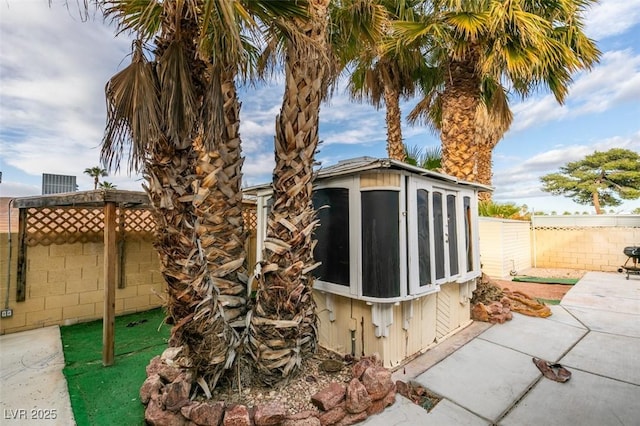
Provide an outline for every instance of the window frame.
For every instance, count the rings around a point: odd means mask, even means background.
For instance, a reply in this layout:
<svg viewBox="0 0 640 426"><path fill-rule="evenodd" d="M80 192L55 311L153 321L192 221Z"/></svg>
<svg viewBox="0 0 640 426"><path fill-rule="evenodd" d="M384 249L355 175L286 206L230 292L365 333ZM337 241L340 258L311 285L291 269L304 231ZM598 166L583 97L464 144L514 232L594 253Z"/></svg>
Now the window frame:
<svg viewBox="0 0 640 426"><path fill-rule="evenodd" d="M359 192L359 176L351 176L351 177L335 179L324 181L314 186L313 190L336 188L348 189L349 205L349 253L349 286L345 286L314 278L314 288L320 290L336 294L354 298L358 297L360 282L360 268L359 268L361 252L360 245L360 231L356 232L353 221L356 216L359 224L360 204L359 197L355 197L354 194ZM356 255L354 259L354 247Z"/></svg>

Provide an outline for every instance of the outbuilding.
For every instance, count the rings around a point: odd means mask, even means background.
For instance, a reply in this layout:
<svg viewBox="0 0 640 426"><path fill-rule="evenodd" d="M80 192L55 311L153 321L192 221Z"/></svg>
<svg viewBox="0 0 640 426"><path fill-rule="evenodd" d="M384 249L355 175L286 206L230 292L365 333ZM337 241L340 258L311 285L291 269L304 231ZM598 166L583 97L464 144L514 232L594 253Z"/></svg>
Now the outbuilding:
<svg viewBox="0 0 640 426"><path fill-rule="evenodd" d="M362 157L349 160L318 170L314 185L313 203L318 212L319 226L315 232L317 242L313 257L322 263L315 271L314 295L318 306L320 344L336 351L360 356L378 353L387 367L394 367L415 355L426 350L470 323L470 300L480 273L477 194L490 188L394 160ZM246 189L245 193L255 195L257 199L257 260L261 258L271 197L271 186L267 184Z"/></svg>

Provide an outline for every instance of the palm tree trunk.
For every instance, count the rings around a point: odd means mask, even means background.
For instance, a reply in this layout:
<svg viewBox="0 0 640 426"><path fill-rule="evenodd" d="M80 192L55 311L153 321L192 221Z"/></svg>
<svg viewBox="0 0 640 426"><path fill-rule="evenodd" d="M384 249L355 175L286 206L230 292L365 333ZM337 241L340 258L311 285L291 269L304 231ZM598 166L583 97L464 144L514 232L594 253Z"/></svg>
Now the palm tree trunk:
<svg viewBox="0 0 640 426"><path fill-rule="evenodd" d="M443 101L442 108L441 138L442 144L442 166L444 173L469 181L477 181L477 166L478 148L476 142L476 110L480 100L480 83L476 74L473 60L469 59L462 61L452 61L449 67L449 73L442 96Z"/></svg>
<svg viewBox="0 0 640 426"><path fill-rule="evenodd" d="M246 258L244 245L246 238L242 213L242 162L239 129L239 117L240 107L232 73L221 80L225 120L225 130L221 139L217 141L214 151L207 150L199 139L195 145L198 156L196 169L198 194L194 200L195 215L199 218L196 230L212 281L220 294L219 300L223 307L225 321L242 328L247 308L247 275L244 263Z"/></svg>
<svg viewBox="0 0 640 426"><path fill-rule="evenodd" d="M400 95L398 90L388 84L385 84L384 89L384 95L386 111L387 137L387 151L390 158L405 162L406 154L402 139L400 100Z"/></svg>
<svg viewBox="0 0 640 426"><path fill-rule="evenodd" d="M327 8L330 0L317 0L309 3L310 21L297 21L300 31L317 43L298 39L291 42L287 49L287 60L285 66L285 92L280 114L276 120L275 150L276 162L273 177L273 207L267 223L267 235L260 274L256 277L258 285L256 304L250 321L248 349L255 362L258 378L265 383L272 384L297 372L303 359L314 353L317 345L317 320L312 292L313 278L310 272L314 268L313 251L313 230L317 225L312 200L312 187L314 156L318 143L318 127L320 103L325 93Z"/></svg>

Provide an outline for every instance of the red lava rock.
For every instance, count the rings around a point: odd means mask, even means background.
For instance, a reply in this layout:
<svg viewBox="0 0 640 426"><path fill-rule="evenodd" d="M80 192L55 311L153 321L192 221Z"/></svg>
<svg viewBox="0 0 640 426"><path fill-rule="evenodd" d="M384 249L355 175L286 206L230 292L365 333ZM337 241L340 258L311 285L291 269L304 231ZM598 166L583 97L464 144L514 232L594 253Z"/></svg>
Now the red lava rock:
<svg viewBox="0 0 640 426"><path fill-rule="evenodd" d="M143 383L139 392L141 402L146 405L154 395L160 395L162 388L164 385L159 375L157 374L153 374L146 379Z"/></svg>
<svg viewBox="0 0 640 426"><path fill-rule="evenodd" d="M345 407L345 403L343 402L330 410L320 414L318 417L322 426L326 426L333 425L337 423L344 418L347 414Z"/></svg>
<svg viewBox="0 0 640 426"><path fill-rule="evenodd" d="M385 408L394 404L396 400L396 390L395 385L389 392L382 400Z"/></svg>
<svg viewBox="0 0 640 426"><path fill-rule="evenodd" d="M361 378L362 383L373 401L378 400L383 398L391 389L394 385L391 379L391 372L383 367L376 366L366 369Z"/></svg>
<svg viewBox="0 0 640 426"><path fill-rule="evenodd" d="M311 416L303 419L286 419L282 422L281 426L321 426L320 420L316 417Z"/></svg>
<svg viewBox="0 0 640 426"><path fill-rule="evenodd" d="M178 380L176 381L165 385L162 400L166 409L172 411L176 412L190 403L189 396L191 389L191 383L185 380Z"/></svg>
<svg viewBox="0 0 640 426"><path fill-rule="evenodd" d="M365 370L373 366L374 366L374 362L368 357L363 357L351 367L352 377L356 379L360 379Z"/></svg>
<svg viewBox="0 0 640 426"><path fill-rule="evenodd" d="M300 412L289 415L285 418L288 420L300 420L305 419L311 417L317 417L319 413L316 411L310 410L306 410Z"/></svg>
<svg viewBox="0 0 640 426"><path fill-rule="evenodd" d="M179 377L181 372L178 368L170 366L162 362L158 367L157 372L164 381L168 383L175 381Z"/></svg>
<svg viewBox="0 0 640 426"><path fill-rule="evenodd" d="M311 402L317 407L324 411L327 411L334 407L338 404L344 399L346 392L346 387L343 385L336 382L331 382L328 386L312 396L311 397Z"/></svg>
<svg viewBox="0 0 640 426"><path fill-rule="evenodd" d="M224 415L223 424L225 426L250 426L250 419L248 410L246 406L242 405L235 405L227 408Z"/></svg>
<svg viewBox="0 0 640 426"><path fill-rule="evenodd" d="M367 415L369 416L381 413L384 409L385 408L383 399L378 399L380 400L373 401L371 405L366 411Z"/></svg>
<svg viewBox="0 0 640 426"><path fill-rule="evenodd" d="M256 426L272 426L279 425L284 419L286 415L286 410L281 404L273 403L272 404L260 405L256 406L255 409L254 421Z"/></svg>
<svg viewBox="0 0 640 426"><path fill-rule="evenodd" d="M160 367L163 363L160 356L159 355L152 358L146 368L146 373L148 377L154 375L152 374L157 374L158 371Z"/></svg>
<svg viewBox="0 0 640 426"><path fill-rule="evenodd" d="M188 405L181 408L181 414L186 418L198 425L209 426L219 426L222 421L225 409L225 405L224 402L193 402Z"/></svg>
<svg viewBox="0 0 640 426"><path fill-rule="evenodd" d="M187 421L181 414L172 412L167 410L163 410L158 398L152 398L149 402L145 410L145 419L146 423L152 426L182 426L186 425Z"/></svg>
<svg viewBox="0 0 640 426"><path fill-rule="evenodd" d="M347 414L341 421L336 424L336 426L347 426L355 424L364 421L368 416L366 411L365 411L355 414Z"/></svg>
<svg viewBox="0 0 640 426"><path fill-rule="evenodd" d="M359 380L354 378L350 382L347 387L345 408L348 413L355 414L363 412L372 404L372 400L363 384Z"/></svg>

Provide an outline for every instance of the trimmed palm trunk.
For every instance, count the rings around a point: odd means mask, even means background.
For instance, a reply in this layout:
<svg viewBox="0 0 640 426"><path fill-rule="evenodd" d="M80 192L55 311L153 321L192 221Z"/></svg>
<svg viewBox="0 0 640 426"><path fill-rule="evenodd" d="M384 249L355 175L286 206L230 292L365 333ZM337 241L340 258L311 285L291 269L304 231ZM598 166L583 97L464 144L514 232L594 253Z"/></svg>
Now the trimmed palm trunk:
<svg viewBox="0 0 640 426"><path fill-rule="evenodd" d="M499 120L489 114L486 107L483 105L478 108L476 116L476 140L478 152L476 161L477 163L477 182L490 186L492 185L492 154L493 150L500 140L506 130L499 127ZM478 196L479 200L490 201L492 197L492 193L487 191L481 191Z"/></svg>
<svg viewBox="0 0 640 426"><path fill-rule="evenodd" d="M198 156L196 169L197 183L197 195L194 200L195 213L199 219L196 229L200 246L205 255L207 266L213 284L220 294L218 299L222 306L225 320L236 327L242 327L247 309L247 276L245 264L246 257L245 246L246 235L242 213L242 166L241 147L239 131L240 120L239 116L240 108L232 72L226 74L220 81L223 101L224 121L224 130L220 139L216 141L214 150L207 150L199 138L195 145Z"/></svg>
<svg viewBox="0 0 640 426"><path fill-rule="evenodd" d="M390 158L405 162L406 154L402 138L400 101L399 72L396 66L386 60L380 65L384 68L382 72L383 76L382 79L384 87L384 97L386 112L387 138L387 152Z"/></svg>
<svg viewBox="0 0 640 426"><path fill-rule="evenodd" d="M480 97L480 85L476 74L473 60L465 60L463 61L452 61L448 68L448 77L445 84L445 89L442 95L442 115L441 130L442 152L442 166L444 173L448 174L467 181L477 181L477 166L478 148L476 142L476 113Z"/></svg>
<svg viewBox="0 0 640 426"><path fill-rule="evenodd" d="M200 58L196 42L198 34L197 16L183 4L165 1L161 36L157 40L156 57L161 100L165 113L162 118L166 141L156 145L147 162L145 170L149 184L148 191L157 221L157 235L155 246L160 255L162 272L167 284L167 310L173 325L169 346L182 348L177 364L195 371L195 378L201 378L213 389L222 374L234 361L239 340L238 335L225 318L224 304L230 295L222 295L218 285L229 283L228 276L234 277L244 260L233 244L238 235L242 236L242 222L237 223L231 218L234 230L229 230L228 216L234 217L240 195L231 193L240 163L231 157L239 156L239 141L215 141L215 151L207 151L203 147L206 131L203 111L207 91L222 83L208 74L206 63ZM229 253L220 254L215 242L225 238ZM237 112L231 107L229 128L236 128ZM192 90L194 95L190 99L183 96ZM218 223L221 216L228 220L226 224ZM234 145L238 150L230 153L228 147ZM228 256L239 255L232 261Z"/></svg>
<svg viewBox="0 0 640 426"><path fill-rule="evenodd" d="M315 353L317 342L317 320L312 292L313 278L310 271L314 268L313 251L313 232L317 222L312 200L312 190L314 155L318 144L319 109L325 90L327 8L330 0L316 0L309 3L310 20L297 22L300 31L313 42L299 39L291 41L287 48L287 57L285 67L285 91L281 111L276 120L275 151L276 164L273 175L273 205L268 219L261 271L256 277L258 286L256 301L250 323L248 349L255 362L258 378L265 383L272 384L297 372L303 359Z"/></svg>

